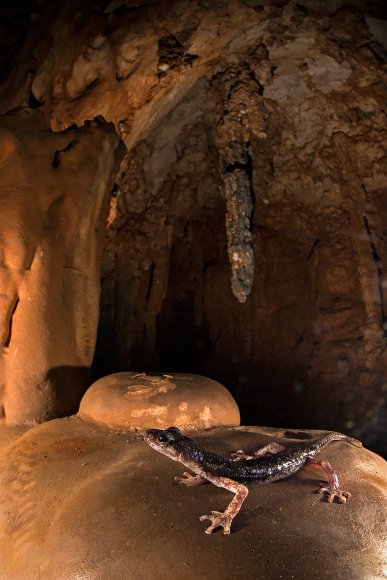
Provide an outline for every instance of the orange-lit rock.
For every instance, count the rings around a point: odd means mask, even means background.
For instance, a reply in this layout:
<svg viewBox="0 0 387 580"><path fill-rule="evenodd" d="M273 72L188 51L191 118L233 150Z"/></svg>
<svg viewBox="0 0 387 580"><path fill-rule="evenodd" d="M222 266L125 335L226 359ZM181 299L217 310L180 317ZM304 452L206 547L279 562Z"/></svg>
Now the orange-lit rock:
<svg viewBox="0 0 387 580"><path fill-rule="evenodd" d="M104 377L99 380L88 389L81 402L79 411L80 415L102 422L113 428L129 428L142 429L154 427L165 428L171 425L204 428L223 425L232 426L239 425L240 419L238 407L230 393L218 382L202 376L177 373L159 375L142 373L123 372Z"/></svg>
<svg viewBox="0 0 387 580"><path fill-rule="evenodd" d="M7 423L39 422L54 416L63 416L76 410L83 392L90 382L89 369L93 356L99 312L100 281L99 276L99 255L102 230L101 217L106 215L108 201L106 197L119 159L119 139L112 126L103 121L91 123L82 128L58 133L47 130L41 112L23 109L0 118L0 393L1 414Z"/></svg>
<svg viewBox="0 0 387 580"><path fill-rule="evenodd" d="M385 225L387 218L385 91L384 77L385 8L383 1L277 2L250 0L154 0L119 1L60 0L33 4L6 2L6 11L0 6L0 65L4 63L0 86L0 113L22 106L40 109L48 126L57 132L101 115L113 124L129 149L116 180L110 207L108 239L102 262L101 312L94 368L96 378L132 368L153 371L164 369L208 375L225 384L236 398L244 422L301 425L349 431L373 445L383 445L386 433L387 299Z"/></svg>
<svg viewBox="0 0 387 580"><path fill-rule="evenodd" d="M204 532L206 526L198 517L212 509L223 510L232 498L231 493L210 485L194 488L179 485L173 478L182 475L184 467L151 449L133 432L110 430L105 426L73 417L48 422L33 428L17 439L14 429L10 436L14 438L0 453L0 567L2 580L22 580L121 579L131 578L191 580L216 578L222 580L231 578L247 580L289 578L300 580L326 580L333 578L382 580L385 537L387 470L385 461L371 452L340 442L332 443L319 456L334 465L342 485L353 494L346 504L327 504L316 492L322 475L314 470L305 470L287 480L251 488L248 497L234 522L230 537L218 532L208 537ZM297 432L255 427L223 428L195 432L193 436L207 448L225 456L239 448L251 452L271 441L284 442L318 436L319 432L307 431Z"/></svg>

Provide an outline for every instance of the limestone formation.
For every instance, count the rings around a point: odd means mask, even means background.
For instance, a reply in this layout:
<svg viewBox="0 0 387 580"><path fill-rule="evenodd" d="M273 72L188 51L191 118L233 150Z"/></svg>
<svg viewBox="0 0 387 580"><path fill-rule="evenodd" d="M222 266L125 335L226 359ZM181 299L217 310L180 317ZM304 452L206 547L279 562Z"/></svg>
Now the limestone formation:
<svg viewBox="0 0 387 580"><path fill-rule="evenodd" d="M107 214L106 199L118 160L119 139L112 126L103 121L90 123L82 128L55 133L46 128L42 114L38 111L22 109L0 117L0 346L0 400L2 417L8 424L39 422L54 417L67 415L77 410L80 398L90 382L90 367L93 357L99 313L99 254L103 222L100 217Z"/></svg>
<svg viewBox="0 0 387 580"><path fill-rule="evenodd" d="M243 422L299 425L344 430L377 446L386 434L386 209L385 24L384 3L377 0L366 3L356 0L345 2L242 0L145 0L108 2L103 0L63 0L22 5L8 2L0 14L3 49L1 58L0 111L5 114L20 106L40 109L52 131L63 131L101 115L112 122L129 149L113 186L107 243L102 262L101 314L94 366L95 377L131 370L190 372L207 375L226 384L239 403Z"/></svg>
<svg viewBox="0 0 387 580"><path fill-rule="evenodd" d="M201 428L207 428L215 426L234 426L240 423L239 409L235 401L227 390L221 384L206 377L179 373L165 374L152 374L128 372L121 372L100 379L89 388L82 399L79 411L80 416L90 418L108 425L113 428L145 429L155 427L162 429L171 425Z"/></svg>
<svg viewBox="0 0 387 580"><path fill-rule="evenodd" d="M211 486L189 489L173 481L185 468L150 449L142 440L143 427L186 426L208 448L225 455L242 448L248 453L274 440L283 443L319 435L306 427L345 431L386 452L387 213L385 83L385 9L383 1L255 0L3 0L0 12L0 580L46 580L138 578L278 580L382 579L385 571L386 462L374 453L338 442L322 451L352 495L346 505L324 503L312 492L319 487L319 474L306 471L282 482L252 488L230 536L206 536L199 515L227 506L231 494ZM244 424L291 425L289 430L239 426L239 409Z"/></svg>
<svg viewBox="0 0 387 580"><path fill-rule="evenodd" d="M231 494L212 485L190 488L178 484L173 477L182 475L184 467L154 451L143 442L140 434L108 429L105 425L74 418L51 421L31 429L18 438L0 451L0 576L5 579L67 580L80 577L89 579L172 578L178 580L217 579L270 580L293 577L299 580L325 580L337 578L382 580L384 561L387 475L386 462L366 449L359 449L341 442L333 443L319 455L334 466L344 487L352 493L346 504L328 504L314 491L319 488L321 473L306 469L295 476L277 483L252 487L240 513L235 520L230 537L217 532L210 537L204 534L205 524L198 519L211 508L223 510L232 498ZM249 453L271 441L288 443L318 436L321 432L245 427L223 428L193 432L192 436L209 449L226 456L240 448Z"/></svg>

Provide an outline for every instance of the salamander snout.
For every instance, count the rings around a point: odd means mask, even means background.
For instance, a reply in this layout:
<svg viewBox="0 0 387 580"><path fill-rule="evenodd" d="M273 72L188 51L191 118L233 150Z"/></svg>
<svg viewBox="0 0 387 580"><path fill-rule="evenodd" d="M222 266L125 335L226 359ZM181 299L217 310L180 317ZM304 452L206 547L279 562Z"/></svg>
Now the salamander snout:
<svg viewBox="0 0 387 580"><path fill-rule="evenodd" d="M176 455L176 452L172 444L179 440L182 436L180 430L176 427L170 427L164 430L153 429L149 429L145 432L144 436L144 440L147 444L161 452L171 457Z"/></svg>

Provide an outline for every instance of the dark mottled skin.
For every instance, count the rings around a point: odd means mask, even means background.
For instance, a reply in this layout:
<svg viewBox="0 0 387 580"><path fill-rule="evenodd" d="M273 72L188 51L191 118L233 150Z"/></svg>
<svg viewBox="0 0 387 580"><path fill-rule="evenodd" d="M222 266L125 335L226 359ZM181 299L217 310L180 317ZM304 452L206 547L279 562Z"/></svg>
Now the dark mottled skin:
<svg viewBox="0 0 387 580"><path fill-rule="evenodd" d="M242 481L250 483L268 483L286 478L299 470L309 458L313 458L320 450L335 440L343 440L353 444L355 440L342 434L331 433L317 440L299 443L288 446L285 450L272 455L253 459L242 459L238 462L220 456L205 449L193 440L180 434L180 435L168 442L176 451L179 456L179 461L185 464L193 462L201 467L200 471L218 476L227 477L237 481ZM159 430L150 430L146 433L155 432L159 434Z"/></svg>
<svg viewBox="0 0 387 580"><path fill-rule="evenodd" d="M341 503L345 503L350 494L340 489L337 476L330 465L324 461L314 461L315 455L332 441L341 440L362 447L361 442L340 433L330 433L316 440L297 443L284 448L280 446L274 451L264 448L261 456L245 458L242 451L237 460L228 459L207 450L191 439L181 434L178 428L171 427L165 430L150 429L146 433L144 439L153 448L174 460L180 462L197 474L195 478L186 472L183 478L175 478L187 485L197 485L206 481L233 491L236 495L224 513L218 512L212 512L214 516L202 516L202 519L211 519L212 525L207 530L208 534L218 527L223 527L225 533L230 533L230 527L232 520L238 512L248 492L244 484L270 483L288 477L307 465L323 469L328 479L329 486L319 490L328 494L328 501L332 502L335 498Z"/></svg>

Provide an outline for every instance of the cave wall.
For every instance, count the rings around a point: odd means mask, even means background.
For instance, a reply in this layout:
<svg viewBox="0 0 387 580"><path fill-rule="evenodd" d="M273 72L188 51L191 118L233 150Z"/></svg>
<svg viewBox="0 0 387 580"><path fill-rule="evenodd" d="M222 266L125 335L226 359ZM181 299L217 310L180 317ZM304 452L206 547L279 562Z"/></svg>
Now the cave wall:
<svg viewBox="0 0 387 580"><path fill-rule="evenodd" d="M238 0L106 3L73 1L53 4L42 2L30 10L31 21L12 61L6 63L0 88L0 113L22 106L40 109L52 131L63 131L101 115L113 124L128 149L111 194L106 246L102 260L102 292L98 342L94 362L95 377L127 369L140 370L200 372L224 382L238 400L244 422L313 426L340 429L371 441L380 436L385 418L386 380L386 269L385 90L382 84L385 55L379 34L382 12L377 3L367 4L368 16L362 3L262 2Z"/></svg>

